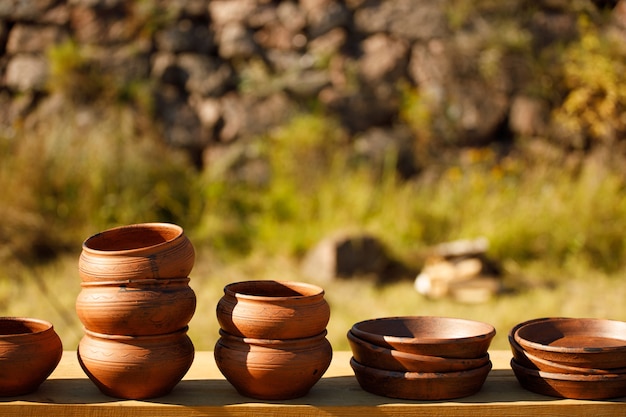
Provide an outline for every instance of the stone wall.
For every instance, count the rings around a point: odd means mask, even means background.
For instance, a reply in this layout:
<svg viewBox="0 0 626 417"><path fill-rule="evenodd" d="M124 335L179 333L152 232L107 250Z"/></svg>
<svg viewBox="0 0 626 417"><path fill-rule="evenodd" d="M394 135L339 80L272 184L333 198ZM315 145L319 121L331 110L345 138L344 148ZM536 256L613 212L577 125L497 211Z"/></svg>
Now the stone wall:
<svg viewBox="0 0 626 417"><path fill-rule="evenodd" d="M400 148L412 153L415 133L401 116L404 92L412 90L429 99L436 138L457 144L482 145L512 134L539 135L544 125L544 104L522 94L528 74L515 56L491 47L493 40L506 35L499 26L490 24L488 13L455 26L454 16L464 11L453 9L464 2L418 0L151 0L127 2L122 0L4 0L0 2L0 123L3 133L38 117L38 110L55 99L48 50L73 40L83 55L86 74L105 75L120 86L150 80L155 122L161 123L165 142L189 150L200 166L206 158L205 150L215 145L233 143L281 124L296 112L318 107L337 118L348 133L365 145L359 149ZM531 17L522 23L540 45L574 35L577 17L567 8L567 1L533 1ZM76 79L77 95L89 102L88 84ZM401 170L408 176L418 170L409 157ZM510 13L516 14L525 2L516 2Z"/></svg>

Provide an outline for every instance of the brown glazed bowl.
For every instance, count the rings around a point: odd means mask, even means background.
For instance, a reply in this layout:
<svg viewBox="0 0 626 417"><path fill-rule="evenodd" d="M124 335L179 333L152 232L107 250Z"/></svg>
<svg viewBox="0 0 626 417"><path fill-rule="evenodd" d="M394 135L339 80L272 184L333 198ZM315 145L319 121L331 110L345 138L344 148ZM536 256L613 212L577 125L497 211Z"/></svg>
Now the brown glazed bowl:
<svg viewBox="0 0 626 417"><path fill-rule="evenodd" d="M445 358L437 356L430 356L407 353L381 347L368 342L357 337L349 330L347 336L352 352L354 359L359 363L365 366L381 369L402 372L449 372L469 370L481 367L487 364L490 360L488 354L478 358L472 359L463 359Z"/></svg>
<svg viewBox="0 0 626 417"><path fill-rule="evenodd" d="M540 358L524 350L515 340L513 336L517 329L528 322L524 322L517 325L512 328L508 335L508 339L513 356L517 364L530 369L540 370L545 372L554 373L585 374L585 375L594 374L607 374L612 373L617 374L626 373L626 368L616 368L611 370L590 368L584 368L566 365Z"/></svg>
<svg viewBox="0 0 626 417"><path fill-rule="evenodd" d="M324 290L317 286L307 283L288 281L259 280L232 283L225 286L223 296L219 301L216 308L216 315L221 328L231 335L242 337L262 339L289 339L304 338L318 335L326 329L330 316L330 308L324 297Z"/></svg>
<svg viewBox="0 0 626 417"><path fill-rule="evenodd" d="M219 339L215 346L214 355L217 366L223 375L239 393L247 397L265 400L284 400L302 397L307 394L323 375L329 366L332 358L332 348L326 337L326 330L316 336L300 339L288 339L284 340L243 338L231 335L221 330Z"/></svg>
<svg viewBox="0 0 626 417"><path fill-rule="evenodd" d="M569 366L583 368L606 369L622 368L626 367L626 322L601 319L569 318L546 318L521 325L513 334L514 340L521 346L523 350L541 359Z"/></svg>
<svg viewBox="0 0 626 417"><path fill-rule="evenodd" d="M575 399L596 400L623 397L626 392L626 374L575 374L553 373L527 368L517 363L515 359L511 359L511 367L521 386L529 391L544 395L562 398Z"/></svg>
<svg viewBox="0 0 626 417"><path fill-rule="evenodd" d="M138 335L149 335L170 333L185 327L193 316L196 306L196 294L189 285L189 278L166 280L143 280L121 284L115 281L111 282L83 282L81 291L76 300L76 312L83 325L90 331L107 334Z"/></svg>
<svg viewBox="0 0 626 417"><path fill-rule="evenodd" d="M496 332L495 328L489 324L471 320L444 317L422 316L406 316L402 317L391 317L368 320L357 323L352 326L351 330L354 335L373 344L383 347L409 353L431 356L438 356L448 358L469 359L480 358L485 356Z"/></svg>
<svg viewBox="0 0 626 417"><path fill-rule="evenodd" d="M127 336L99 334L85 329L85 334L79 344L77 353L79 362L83 370L100 391L109 396L124 399L144 399L160 397L169 393L187 373L194 359L194 347L187 333L187 327L174 332L162 335L140 336Z"/></svg>
<svg viewBox="0 0 626 417"><path fill-rule="evenodd" d="M490 361L482 367L466 371L439 373L401 372L377 369L362 365L352 357L350 364L354 371L357 381L363 390L378 395L393 398L412 400L445 400L466 397L477 393L482 387L491 369L492 365Z"/></svg>
<svg viewBox="0 0 626 417"><path fill-rule="evenodd" d="M167 223L144 223L123 226L110 229L92 236L84 241L78 265L79 274L83 282L104 281L122 281L126 282L145 279L167 279L188 277L193 267L195 260L195 252L193 246L180 226Z"/></svg>
<svg viewBox="0 0 626 417"><path fill-rule="evenodd" d="M27 394L36 391L54 370L60 361L63 351L62 343L52 324L46 321L32 318L0 317L0 396L15 396Z"/></svg>

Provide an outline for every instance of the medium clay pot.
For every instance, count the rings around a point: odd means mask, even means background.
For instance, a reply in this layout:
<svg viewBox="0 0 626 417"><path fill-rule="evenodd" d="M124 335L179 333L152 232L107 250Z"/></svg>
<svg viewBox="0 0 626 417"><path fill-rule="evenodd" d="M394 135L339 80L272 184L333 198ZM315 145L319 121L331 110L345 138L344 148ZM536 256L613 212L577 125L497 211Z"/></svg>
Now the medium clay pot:
<svg viewBox="0 0 626 417"><path fill-rule="evenodd" d="M107 230L90 237L83 243L78 267L80 276L83 282L104 281L121 281L125 282L148 279L168 279L188 277L193 267L195 260L195 252L193 246L179 225L164 223L145 223L118 227Z"/></svg>
<svg viewBox="0 0 626 417"><path fill-rule="evenodd" d="M62 343L52 324L46 321L30 318L2 317L0 321L0 396L15 396L22 395L36 391L39 387L56 368L61 358L63 351Z"/></svg>
<svg viewBox="0 0 626 417"><path fill-rule="evenodd" d="M265 400L284 400L302 397L316 384L329 367L332 357L332 348L326 337L326 331L310 338L281 340L242 338L220 331L220 338L215 346L214 353L217 366L224 376L240 394L248 397Z"/></svg>
<svg viewBox="0 0 626 417"><path fill-rule="evenodd" d="M286 281L262 280L254 280L228 284L224 289L224 295L218 302L216 310L217 318L221 328L231 335L242 337L265 339L291 339L311 337L319 334L325 330L330 317L330 308L324 297L324 290L317 286L306 283Z"/></svg>
<svg viewBox="0 0 626 417"><path fill-rule="evenodd" d="M77 353L79 362L83 370L92 381L103 393L112 397L127 399L143 399L159 397L168 394L180 381L188 371L194 359L194 347L187 333L187 327L178 331L162 335L144 336L125 336L100 334L86 330L79 344Z"/></svg>
<svg viewBox="0 0 626 417"><path fill-rule="evenodd" d="M76 312L83 325L90 331L107 334L136 335L153 335L173 332L186 326L193 316L196 306L196 294L189 285L189 278L168 280L143 280L121 284L115 281L111 282L84 282L76 301Z"/></svg>

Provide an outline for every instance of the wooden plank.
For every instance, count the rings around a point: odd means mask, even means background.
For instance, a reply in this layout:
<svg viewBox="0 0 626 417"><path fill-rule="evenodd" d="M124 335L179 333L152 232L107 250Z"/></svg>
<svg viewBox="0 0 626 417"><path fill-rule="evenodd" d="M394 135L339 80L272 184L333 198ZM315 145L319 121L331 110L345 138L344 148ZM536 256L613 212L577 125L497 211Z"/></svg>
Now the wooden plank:
<svg viewBox="0 0 626 417"><path fill-rule="evenodd" d="M0 415L21 417L36 416L140 417L183 416L261 416L278 415L319 416L338 415L360 417L364 415L385 416L500 416L583 416L604 417L626 415L626 398L606 401L586 401L559 399L531 393L520 387L509 366L510 351L492 351L491 355L494 366L481 391L473 396L451 401L403 401L369 394L360 388L349 365L350 352L335 352L331 366L324 376L304 398L286 401L258 401L239 395L220 373L215 364L212 352L197 352L192 368L171 394L157 399L142 401L119 400L105 396L88 380L78 364L75 352L65 352L61 362L56 370L37 392L26 396L0 399Z"/></svg>

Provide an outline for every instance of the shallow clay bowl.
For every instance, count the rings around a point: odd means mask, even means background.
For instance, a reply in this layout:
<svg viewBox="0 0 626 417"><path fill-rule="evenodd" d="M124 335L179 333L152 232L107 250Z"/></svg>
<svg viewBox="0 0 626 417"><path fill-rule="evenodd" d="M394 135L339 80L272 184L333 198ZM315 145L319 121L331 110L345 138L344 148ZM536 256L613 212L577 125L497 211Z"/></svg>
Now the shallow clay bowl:
<svg viewBox="0 0 626 417"><path fill-rule="evenodd" d="M530 369L534 369L552 373L558 373L581 374L587 375L592 374L606 374L610 373L619 374L626 373L626 368L616 368L611 370L603 369L577 367L558 363L540 358L524 350L515 340L513 336L514 332L525 323L520 323L512 328L508 336L508 339L514 359L520 365Z"/></svg>
<svg viewBox="0 0 626 417"><path fill-rule="evenodd" d="M603 374L591 375L552 373L527 368L517 363L515 359L511 359L511 366L517 379L522 387L533 392L544 395L561 398L595 400L621 397L625 395L626 391L626 374Z"/></svg>
<svg viewBox="0 0 626 417"><path fill-rule="evenodd" d="M482 367L467 371L439 373L401 372L378 369L366 366L351 358L350 364L354 371L357 381L363 390L378 395L393 398L412 400L443 400L466 397L477 393L482 387L491 369L492 365L490 361Z"/></svg>
<svg viewBox="0 0 626 417"><path fill-rule="evenodd" d="M582 368L607 369L622 368L626 367L626 322L601 319L556 318L546 318L521 325L513 334L514 339L525 351L538 358L570 366Z"/></svg>
<svg viewBox="0 0 626 417"><path fill-rule="evenodd" d="M496 332L495 328L490 324L464 319L427 316L404 316L373 319L360 322L353 325L351 330L354 335L373 344L389 349L415 354L448 358L470 359L483 357L487 352L490 344Z"/></svg>
<svg viewBox="0 0 626 417"><path fill-rule="evenodd" d="M350 330L347 337L355 360L361 364L370 367L381 369L403 372L446 372L461 371L479 368L489 362L489 354L475 359L459 359L413 354L385 348L368 342L355 336Z"/></svg>

